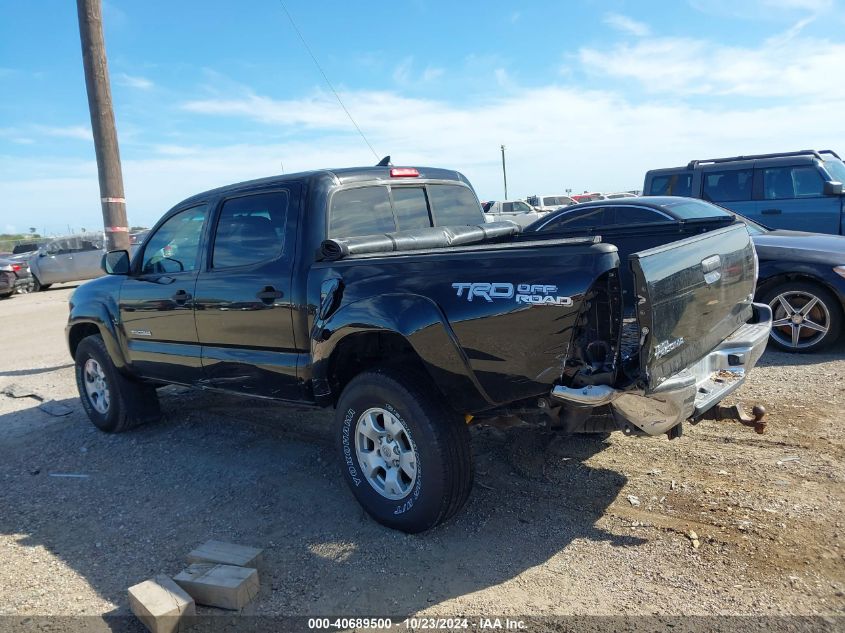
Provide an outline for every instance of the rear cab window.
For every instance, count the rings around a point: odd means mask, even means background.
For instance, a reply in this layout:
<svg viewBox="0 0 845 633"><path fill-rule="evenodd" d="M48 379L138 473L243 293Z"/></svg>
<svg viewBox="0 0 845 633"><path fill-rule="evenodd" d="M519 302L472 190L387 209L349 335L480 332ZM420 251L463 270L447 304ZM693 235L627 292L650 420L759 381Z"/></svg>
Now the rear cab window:
<svg viewBox="0 0 845 633"><path fill-rule="evenodd" d="M485 220L480 206L472 191L466 186L455 184L422 184L418 185L370 185L338 190L331 197L329 216L329 238L338 238L371 235L438 226L483 224Z"/></svg>

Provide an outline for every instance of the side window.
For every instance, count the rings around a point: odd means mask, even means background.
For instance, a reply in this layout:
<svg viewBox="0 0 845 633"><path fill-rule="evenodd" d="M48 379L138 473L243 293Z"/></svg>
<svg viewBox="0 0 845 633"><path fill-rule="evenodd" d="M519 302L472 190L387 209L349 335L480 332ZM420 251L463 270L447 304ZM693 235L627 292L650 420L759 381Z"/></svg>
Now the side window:
<svg viewBox="0 0 845 633"><path fill-rule="evenodd" d="M514 211L514 207L513 203L509 202L503 202L501 206L502 208L502 213L513 213Z"/></svg>
<svg viewBox="0 0 845 633"><path fill-rule="evenodd" d="M144 251L141 268L142 274L169 274L196 270L197 259L202 231L207 214L207 205L201 205L177 213L160 226L147 243Z"/></svg>
<svg viewBox="0 0 845 633"><path fill-rule="evenodd" d="M531 207L524 202L519 201L514 203L514 210L518 213L528 213L532 212Z"/></svg>
<svg viewBox="0 0 845 633"><path fill-rule="evenodd" d="M762 169L763 181L763 197L768 200L816 197L823 195L823 181L821 175L814 166L787 166Z"/></svg>
<svg viewBox="0 0 845 633"><path fill-rule="evenodd" d="M653 210L641 207L625 206L621 206L608 209L606 220L608 224L621 225L626 225L645 224L663 222L667 221L666 217Z"/></svg>
<svg viewBox="0 0 845 633"><path fill-rule="evenodd" d="M589 207L562 213L560 216L542 228L542 232L551 231L561 231L596 228L605 224L606 208L602 207Z"/></svg>
<svg viewBox="0 0 845 633"><path fill-rule="evenodd" d="M350 237L392 232L396 230L395 222L391 206L387 187L381 186L370 186L337 191L333 196L331 201L329 227L329 237Z"/></svg>
<svg viewBox="0 0 845 633"><path fill-rule="evenodd" d="M243 196L225 201L221 210L217 226L212 256L212 268L216 269L248 265L276 258L283 252L285 228L290 197L286 190L269 193Z"/></svg>
<svg viewBox="0 0 845 633"><path fill-rule="evenodd" d="M715 202L726 201L740 201L751 200L752 190L752 169L742 170L708 171L704 173L704 180L702 197L706 200Z"/></svg>
<svg viewBox="0 0 845 633"><path fill-rule="evenodd" d="M435 226L446 226L471 225L484 224L484 218L478 202L471 190L467 187L459 185L429 185L427 189L429 194Z"/></svg>
<svg viewBox="0 0 845 633"><path fill-rule="evenodd" d="M649 195L659 195L682 196L690 197L691 193L692 173L687 172L675 174L656 176L652 179L649 192Z"/></svg>
<svg viewBox="0 0 845 633"><path fill-rule="evenodd" d="M420 187L395 187L391 189L393 199L394 209L399 230L405 230L431 227L431 221L428 210L428 205L425 190Z"/></svg>

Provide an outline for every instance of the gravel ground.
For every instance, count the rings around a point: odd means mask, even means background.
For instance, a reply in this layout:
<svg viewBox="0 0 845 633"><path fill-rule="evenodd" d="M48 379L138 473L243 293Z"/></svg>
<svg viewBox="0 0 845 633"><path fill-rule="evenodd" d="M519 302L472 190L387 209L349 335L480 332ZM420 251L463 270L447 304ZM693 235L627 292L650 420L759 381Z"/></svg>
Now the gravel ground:
<svg viewBox="0 0 845 633"><path fill-rule="evenodd" d="M845 610L845 561L843 557L845 458L845 344L825 354L796 356L769 351L736 397L747 404L762 403L769 409L767 435L721 420L688 426L680 440L632 439L616 434L606 441L548 436L535 429L472 428L477 474L470 502L456 519L429 533L410 537L381 527L364 515L338 475L331 438L331 414L167 387L161 393L165 420L116 437L97 432L79 406L63 335L69 287L57 288L0 302L4 337L0 369L0 390L13 384L73 409L69 415L57 418L42 411L36 398L0 398L0 615L126 614L126 588L158 573L177 574L189 550L210 537L265 548L267 565L259 598L247 608L248 613L313 615L434 614L543 615L547 614L704 615L720 614L841 616Z"/></svg>

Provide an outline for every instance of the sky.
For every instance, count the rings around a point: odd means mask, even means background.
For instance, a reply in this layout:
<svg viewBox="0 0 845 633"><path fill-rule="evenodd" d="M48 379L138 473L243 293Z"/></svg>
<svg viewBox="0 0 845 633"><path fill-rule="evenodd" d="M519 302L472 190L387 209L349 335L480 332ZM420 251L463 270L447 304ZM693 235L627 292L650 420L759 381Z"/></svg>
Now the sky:
<svg viewBox="0 0 845 633"><path fill-rule="evenodd" d="M290 0L220 1L104 0L104 26L130 224L149 226L180 200L205 189L253 178L312 169L374 164L388 153L396 164L455 168L468 176L482 200L504 198L500 146L506 145L508 196L640 189L647 169L684 164L696 158L811 148L845 151L844 0L611 0L442 2L430 0L378 3ZM102 224L75 6L70 0L0 1L0 232L36 230L54 234ZM373 149L365 143L336 100L289 20L288 13Z"/></svg>

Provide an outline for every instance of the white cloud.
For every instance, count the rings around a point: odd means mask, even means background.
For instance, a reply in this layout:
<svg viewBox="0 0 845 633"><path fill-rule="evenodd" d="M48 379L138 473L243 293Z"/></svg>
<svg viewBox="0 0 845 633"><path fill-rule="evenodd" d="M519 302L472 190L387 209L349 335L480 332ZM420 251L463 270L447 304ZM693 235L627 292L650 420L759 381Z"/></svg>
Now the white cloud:
<svg viewBox="0 0 845 633"><path fill-rule="evenodd" d="M33 129L43 135L52 137L67 138L89 141L93 138L90 128L83 126L52 126L34 125Z"/></svg>
<svg viewBox="0 0 845 633"><path fill-rule="evenodd" d="M153 81L147 78L140 76L135 76L124 73L117 73L115 76L115 82L119 85L126 87L142 90L151 90L155 85Z"/></svg>
<svg viewBox="0 0 845 633"><path fill-rule="evenodd" d="M829 114L845 109L845 98L761 105L752 107L685 105L660 99L638 104L611 92L554 86L533 88L530 100L521 91L469 105L456 105L441 100L409 97L393 92L343 92L342 96L379 154L392 154L395 164L432 165L455 168L468 175L483 199L502 196L500 143L507 144L509 193L516 196L555 190L622 190L640 187L646 169L682 164L694 158L826 146L834 139L845 137L845 121ZM280 161L288 172L318 168L373 164L374 159L330 94L320 92L301 99L277 100L249 93L237 94L226 100L208 100L189 103L191 111L211 117L235 116L263 123L272 133L311 130L308 140L258 144L154 146L155 153L123 159L130 222L150 225L169 207L193 193L228 183L280 173ZM0 195L5 205L40 226L54 218L73 217L76 224L94 224L99 218L96 166L90 161L0 156Z"/></svg>
<svg viewBox="0 0 845 633"><path fill-rule="evenodd" d="M423 83L434 81L443 75L445 71L441 68L428 65L421 74L416 74L414 70L414 58L409 56L403 59L395 68L392 75L395 82L399 85L404 87L408 87Z"/></svg>
<svg viewBox="0 0 845 633"><path fill-rule="evenodd" d="M609 26L621 32L629 34L638 37L643 37L649 35L651 31L648 25L621 14L615 13L608 13L603 17L603 22Z"/></svg>
<svg viewBox="0 0 845 633"><path fill-rule="evenodd" d="M798 15L818 15L829 12L835 5L834 0L689 0L690 6L704 13L722 17L757 20L774 20L793 19Z"/></svg>
<svg viewBox="0 0 845 633"><path fill-rule="evenodd" d="M585 70L607 76L638 81L646 91L674 97L681 95L739 95L751 97L818 98L845 98L845 83L831 80L831 69L842 67L845 62L845 44L821 40L797 37L808 21L802 20L785 32L766 41L759 47L725 46L706 39L662 37L649 39L632 44L622 43L607 49L582 48L577 55Z"/></svg>

